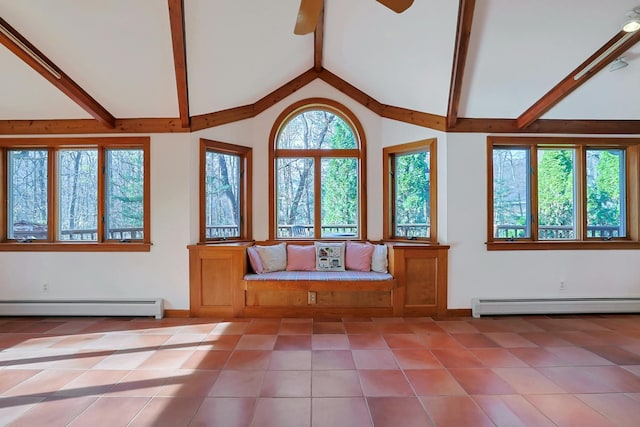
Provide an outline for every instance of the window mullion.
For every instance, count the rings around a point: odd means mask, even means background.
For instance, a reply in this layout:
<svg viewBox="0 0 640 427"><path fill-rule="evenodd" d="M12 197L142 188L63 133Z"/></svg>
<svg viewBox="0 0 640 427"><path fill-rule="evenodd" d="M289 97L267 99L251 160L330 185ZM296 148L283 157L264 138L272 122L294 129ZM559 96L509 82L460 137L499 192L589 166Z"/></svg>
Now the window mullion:
<svg viewBox="0 0 640 427"><path fill-rule="evenodd" d="M102 145L98 150L98 166L97 207L97 234L96 238L98 242L103 242L106 240L105 231L105 217L106 195L106 164L105 160L106 156L105 154L106 150Z"/></svg>
<svg viewBox="0 0 640 427"><path fill-rule="evenodd" d="M53 147L48 148L47 171L47 187L48 191L47 198L47 213L48 217L47 224L47 241L52 242L56 239L58 219L57 202L57 150Z"/></svg>
<svg viewBox="0 0 640 427"><path fill-rule="evenodd" d="M322 191L321 160L321 156L313 156L314 166L314 236L317 240L322 237Z"/></svg>
<svg viewBox="0 0 640 427"><path fill-rule="evenodd" d="M575 191L574 189L575 206L576 240L587 240L588 236L587 229L587 196L586 185L587 187L586 173L587 169L586 164L586 153L585 146L581 145L575 148L575 172L574 176L575 182Z"/></svg>
<svg viewBox="0 0 640 427"><path fill-rule="evenodd" d="M538 221L539 214L538 209L538 148L536 145L532 145L529 149L530 163L530 176L529 174L530 181L529 185L530 197L529 196L530 204L530 210L529 214L530 226L530 239L534 241L539 240Z"/></svg>

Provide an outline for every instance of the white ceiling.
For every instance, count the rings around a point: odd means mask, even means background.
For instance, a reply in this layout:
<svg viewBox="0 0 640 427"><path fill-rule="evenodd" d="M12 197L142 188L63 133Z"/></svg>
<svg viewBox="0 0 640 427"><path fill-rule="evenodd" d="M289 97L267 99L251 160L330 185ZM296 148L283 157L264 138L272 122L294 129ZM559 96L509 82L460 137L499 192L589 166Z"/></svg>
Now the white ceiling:
<svg viewBox="0 0 640 427"><path fill-rule="evenodd" d="M179 114L167 0L0 0L0 16L24 36L116 118L178 118ZM477 0L458 116L476 118L516 118L618 32L628 10L638 5L636 0ZM459 3L454 0L417 0L405 13L397 15L374 0L325 0L323 67L383 104L444 116L447 111ZM314 35L296 36L292 33L300 0L259 1L255 0L184 0L185 27L190 115L198 115L251 104L314 66ZM630 95L640 93L640 44L625 54L630 66L615 72L603 70L543 116L558 119L640 119L640 102ZM6 49L0 45L0 119L82 119L90 116Z"/></svg>

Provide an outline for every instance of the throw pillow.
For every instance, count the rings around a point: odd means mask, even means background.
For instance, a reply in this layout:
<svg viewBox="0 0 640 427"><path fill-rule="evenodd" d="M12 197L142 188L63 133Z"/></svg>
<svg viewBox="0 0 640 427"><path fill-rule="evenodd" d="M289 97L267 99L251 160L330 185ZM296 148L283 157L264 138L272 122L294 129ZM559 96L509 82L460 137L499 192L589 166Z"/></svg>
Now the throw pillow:
<svg viewBox="0 0 640 427"><path fill-rule="evenodd" d="M372 256L375 248L373 244L348 241L346 245L345 261L346 269L351 270L367 272L371 270Z"/></svg>
<svg viewBox="0 0 640 427"><path fill-rule="evenodd" d="M383 273L387 273L388 262L387 255L387 246L383 244L379 245L373 245L375 246L372 258L371 270L375 272Z"/></svg>
<svg viewBox="0 0 640 427"><path fill-rule="evenodd" d="M316 270L321 271L345 271L344 256L345 250L345 246L344 242L335 243L315 242L314 243L316 254Z"/></svg>
<svg viewBox="0 0 640 427"><path fill-rule="evenodd" d="M287 262L286 271L314 271L316 268L315 249L314 245L287 245Z"/></svg>
<svg viewBox="0 0 640 427"><path fill-rule="evenodd" d="M268 246L262 246L256 245L255 247L260 257L263 267L263 272L282 271L286 269L286 243L282 243Z"/></svg>
<svg viewBox="0 0 640 427"><path fill-rule="evenodd" d="M260 256L255 247L248 247L247 250L248 255L250 264L254 272L258 274L262 274L263 272L263 267L262 262L260 258Z"/></svg>

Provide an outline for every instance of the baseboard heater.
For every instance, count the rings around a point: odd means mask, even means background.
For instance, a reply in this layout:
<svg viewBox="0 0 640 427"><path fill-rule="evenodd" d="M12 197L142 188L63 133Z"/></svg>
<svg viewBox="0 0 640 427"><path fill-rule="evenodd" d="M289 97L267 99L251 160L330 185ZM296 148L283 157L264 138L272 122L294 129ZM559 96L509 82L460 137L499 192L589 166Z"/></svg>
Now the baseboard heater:
<svg viewBox="0 0 640 427"><path fill-rule="evenodd" d="M640 298L578 298L528 299L487 299L475 298L471 301L473 317L479 317L483 315L507 315L530 314L555 314L620 313L640 313Z"/></svg>
<svg viewBox="0 0 640 427"><path fill-rule="evenodd" d="M41 300L0 300L0 316L153 316L157 319L161 319L164 313L163 298L155 299L63 299Z"/></svg>

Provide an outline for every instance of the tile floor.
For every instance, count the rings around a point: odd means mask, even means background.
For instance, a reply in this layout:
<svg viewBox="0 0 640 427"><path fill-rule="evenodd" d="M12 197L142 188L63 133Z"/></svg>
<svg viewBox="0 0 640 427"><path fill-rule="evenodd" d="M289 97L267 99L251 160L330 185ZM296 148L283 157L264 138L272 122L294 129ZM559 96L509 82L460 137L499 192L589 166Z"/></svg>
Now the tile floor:
<svg viewBox="0 0 640 427"><path fill-rule="evenodd" d="M0 426L222 426L331 426L383 426L400 427L423 426L640 426L640 315L595 316L519 317L434 320L429 318L341 319L238 319L56 318L0 318Z"/></svg>

